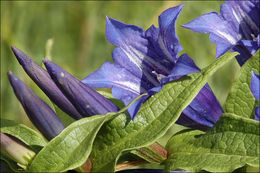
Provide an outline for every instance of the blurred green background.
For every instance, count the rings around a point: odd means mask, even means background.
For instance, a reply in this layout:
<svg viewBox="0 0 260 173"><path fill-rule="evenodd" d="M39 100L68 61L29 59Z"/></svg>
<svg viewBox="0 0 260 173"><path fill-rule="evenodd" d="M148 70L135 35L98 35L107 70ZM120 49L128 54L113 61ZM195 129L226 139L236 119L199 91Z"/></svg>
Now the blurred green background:
<svg viewBox="0 0 260 173"><path fill-rule="evenodd" d="M208 34L201 34L193 32L180 26L203 14L211 11L215 11L219 12L221 1L186 1L182 2L178 1L169 2L165 1L87 1L69 2L62 1L36 2L31 1L23 2L1 1L1 118L13 120L20 122L32 127L21 106L14 94L7 78L7 71L11 70L35 91L43 100L48 100L44 95L26 74L20 66L10 48L13 45L22 50L38 63L41 63L42 58L46 57L46 43L48 39L52 39L53 43L51 57L53 61L80 79L82 79L89 74L100 67L106 61L112 61L111 53L114 46L107 42L105 35L105 28L106 16L108 16L126 23L138 25L146 29L153 24L158 25L158 16L166 9L184 3L185 5L177 21L176 30L181 43L184 48L184 52L188 53L195 61L199 67L204 67L213 61L215 56L215 45L209 42ZM210 80L209 83L220 102L223 105L228 93L239 67L235 60L219 70Z"/></svg>

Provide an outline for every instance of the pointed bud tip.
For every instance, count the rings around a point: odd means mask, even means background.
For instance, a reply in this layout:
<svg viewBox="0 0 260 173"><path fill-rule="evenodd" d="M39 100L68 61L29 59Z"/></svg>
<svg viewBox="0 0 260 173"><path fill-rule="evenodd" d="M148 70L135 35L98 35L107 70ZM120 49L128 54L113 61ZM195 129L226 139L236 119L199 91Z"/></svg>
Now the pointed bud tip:
<svg viewBox="0 0 260 173"><path fill-rule="evenodd" d="M10 69L8 72L8 76L14 75L13 74L13 73Z"/></svg>
<svg viewBox="0 0 260 173"><path fill-rule="evenodd" d="M42 61L44 64L49 62L49 60L45 58L43 58Z"/></svg>
<svg viewBox="0 0 260 173"><path fill-rule="evenodd" d="M27 64L24 62L30 58L23 52L19 49L14 46L11 46L11 48L19 63L23 66L24 66Z"/></svg>
<svg viewBox="0 0 260 173"><path fill-rule="evenodd" d="M8 74L8 77L11 83L13 82L11 81L18 80L18 78L13 72L9 70L7 74Z"/></svg>
<svg viewBox="0 0 260 173"><path fill-rule="evenodd" d="M11 48L14 52L17 48L15 46L11 46Z"/></svg>

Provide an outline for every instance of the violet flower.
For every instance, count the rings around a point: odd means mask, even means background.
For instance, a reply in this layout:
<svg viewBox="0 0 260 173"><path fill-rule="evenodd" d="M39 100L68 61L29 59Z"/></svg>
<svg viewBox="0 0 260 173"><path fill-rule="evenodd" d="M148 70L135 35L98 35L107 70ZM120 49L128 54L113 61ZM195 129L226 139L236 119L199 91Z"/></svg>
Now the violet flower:
<svg viewBox="0 0 260 173"><path fill-rule="evenodd" d="M41 89L50 99L52 101L62 110L68 114L72 117L76 119L79 119L83 117L79 114L79 113L66 97L64 95L52 80L47 71L45 70L24 53L16 47L13 46L11 47L18 61L22 66L26 72L30 77Z"/></svg>
<svg viewBox="0 0 260 173"><path fill-rule="evenodd" d="M32 122L43 135L46 139L50 140L59 134L65 127L64 125L55 113L48 105L32 92L30 88L29 88L19 79L10 71L8 73L9 80L16 96L22 105L29 118Z"/></svg>
<svg viewBox="0 0 260 173"><path fill-rule="evenodd" d="M251 75L252 73L251 82L250 88L253 95L259 102L260 98L260 76L259 74L255 74L252 70ZM257 106L255 109L255 120L260 121L260 106Z"/></svg>
<svg viewBox="0 0 260 173"><path fill-rule="evenodd" d="M183 49L175 32L175 22L183 6L181 5L176 7L170 8L163 12L159 17L159 29L153 25L145 32L141 27L134 25L129 25L107 17L106 30L107 40L112 44L118 46L114 50L112 54L115 63L107 62L103 64L101 68L96 71L85 78L83 82L88 85L95 88L112 88L112 94L115 98L120 99L127 105L137 97L144 93L148 93L148 97L143 97L129 107L128 111L133 120L142 103L151 95L161 90L162 86L168 82L179 78L187 74L199 72L200 70L193 61L187 54L183 54L178 58L177 54ZM184 111L177 123L203 130L213 126L223 112L221 107L208 85L206 85L199 94L188 107Z"/></svg>
<svg viewBox="0 0 260 173"><path fill-rule="evenodd" d="M100 115L104 115L108 113L109 112L117 112L118 108L109 100L100 94L98 92L74 77L70 74L54 63L45 59L43 61L50 75L55 82L56 84L67 97L80 113L84 116Z"/></svg>
<svg viewBox="0 0 260 173"><path fill-rule="evenodd" d="M222 55L229 50L236 51L240 53L236 58L238 62L241 66L259 49L260 45L260 1L254 0L247 1L228 1L221 5L220 14L213 12L207 13L203 15L184 25L183 26L196 32L205 33L209 33L211 42L216 43L216 58Z"/></svg>

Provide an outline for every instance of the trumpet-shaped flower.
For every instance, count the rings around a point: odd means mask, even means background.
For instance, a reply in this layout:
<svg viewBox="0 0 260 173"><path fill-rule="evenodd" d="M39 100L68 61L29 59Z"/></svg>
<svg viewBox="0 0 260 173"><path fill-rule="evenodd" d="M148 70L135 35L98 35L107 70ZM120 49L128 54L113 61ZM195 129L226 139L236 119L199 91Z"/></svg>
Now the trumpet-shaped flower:
<svg viewBox="0 0 260 173"><path fill-rule="evenodd" d="M93 89L74 77L70 74L54 63L45 59L43 61L50 75L57 85L81 114L81 115L85 116L98 115L103 115L108 113L109 112L117 112L118 108L110 101Z"/></svg>
<svg viewBox="0 0 260 173"><path fill-rule="evenodd" d="M83 117L79 114L79 113L66 97L64 95L56 85L51 78L46 70L45 70L19 49L12 46L12 50L14 53L18 61L22 66L26 72L30 77L41 89L50 99L52 101L62 110L71 116L76 119L79 119Z"/></svg>
<svg viewBox="0 0 260 173"><path fill-rule="evenodd" d="M145 32L141 27L134 25L129 25L107 17L106 30L107 41L116 46L112 53L114 64L107 62L102 65L102 67L85 78L82 82L95 88L104 88L102 87L112 88L112 93L115 98L120 99L127 105L138 96L144 93L148 93L148 97L143 97L130 106L128 110L131 117L134 118L142 103L151 95L159 91L163 85L172 80L176 80L182 76L187 74L199 72L200 70L186 53L178 57L177 54L183 49L175 32L175 22L183 6L182 5L168 9L159 16L159 29L153 25L147 30ZM208 85L206 85L190 105L183 113L182 117L176 122L190 126L194 126L200 129L207 129L208 127L212 127L222 113L222 109Z"/></svg>
<svg viewBox="0 0 260 173"><path fill-rule="evenodd" d="M241 66L259 49L260 45L260 1L254 0L249 0L247 1L228 1L221 5L220 14L213 12L207 13L203 15L184 25L183 26L196 32L205 33L209 33L211 42L216 43L216 57L220 56L230 49L233 51L237 51L241 54L235 57Z"/></svg>
<svg viewBox="0 0 260 173"><path fill-rule="evenodd" d="M29 118L32 122L38 129L46 138L46 139L50 140L59 134L65 127L64 125L52 109L43 101L36 95L32 92L30 88L28 87L18 78L10 71L8 73L9 80L16 96L22 105Z"/></svg>
<svg viewBox="0 0 260 173"><path fill-rule="evenodd" d="M252 70L251 74L252 74L251 80L251 84L250 87L251 91L255 98L259 101L260 99L260 75L255 74ZM255 109L255 120L258 120L259 122L260 118L260 106L257 106Z"/></svg>

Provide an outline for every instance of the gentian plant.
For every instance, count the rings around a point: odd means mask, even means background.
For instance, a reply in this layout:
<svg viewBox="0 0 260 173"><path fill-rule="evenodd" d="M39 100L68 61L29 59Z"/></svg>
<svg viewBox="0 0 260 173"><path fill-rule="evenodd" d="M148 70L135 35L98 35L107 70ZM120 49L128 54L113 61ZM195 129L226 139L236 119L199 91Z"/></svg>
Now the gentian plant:
<svg viewBox="0 0 260 173"><path fill-rule="evenodd" d="M8 71L8 77L12 88L30 120L39 131L34 130L24 125L5 119L1 119L1 164L8 164L12 171L19 172L65 172L71 170L78 172L167 172L175 173L180 172L196 172L205 171L210 172L259 171L260 154L259 91L260 60L259 53L260 36L259 17L259 1L228 1L221 6L220 14L213 12L201 16L182 26L197 32L210 33L210 40L217 45L216 60L203 69L198 68L192 58L187 54L181 53L183 48L175 31L175 23L184 5L170 8L161 13L158 20L159 28L153 25L146 30L136 25L129 25L111 18L107 17L106 22L106 36L108 41L117 47L112 52L114 63L106 62L97 70L82 80L78 79L58 65L48 59L43 59L43 66L39 65L23 52L14 46L10 48L26 73L47 96L51 100L49 105L40 98L12 72ZM239 73L233 83L223 108L218 101L208 83L208 79L215 71L235 58L241 66ZM164 137L167 131L176 127L175 123L181 125L181 130L172 134L165 145L160 144L159 138ZM94 88L111 88L111 93L97 90Z"/></svg>

